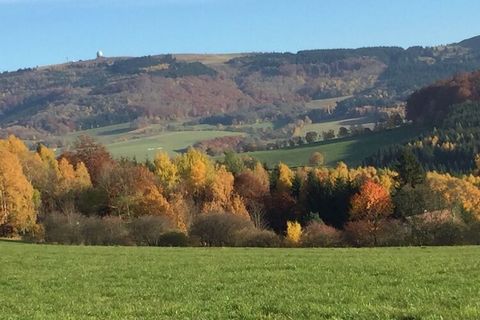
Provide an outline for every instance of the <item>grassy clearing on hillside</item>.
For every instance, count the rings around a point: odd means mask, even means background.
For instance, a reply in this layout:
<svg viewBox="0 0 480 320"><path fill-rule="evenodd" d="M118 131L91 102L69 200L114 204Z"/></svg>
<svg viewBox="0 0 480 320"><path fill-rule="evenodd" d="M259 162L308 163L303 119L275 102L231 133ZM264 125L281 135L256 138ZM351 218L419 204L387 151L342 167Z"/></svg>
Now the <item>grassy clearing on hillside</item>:
<svg viewBox="0 0 480 320"><path fill-rule="evenodd" d="M303 127L300 133L301 136L305 136L306 132L313 131L318 132L321 138L321 132L325 131L334 130L335 134L337 134L340 127L345 127L348 129L353 125L361 125L365 128L373 129L375 125L372 118L366 117L359 117L357 118L353 118L338 120L329 121L309 124Z"/></svg>
<svg viewBox="0 0 480 320"><path fill-rule="evenodd" d="M98 247L35 245L0 241L0 264L2 268L0 280L1 303L0 319L287 319L480 319L480 247L394 248L359 249L284 249L198 248Z"/></svg>
<svg viewBox="0 0 480 320"><path fill-rule="evenodd" d="M172 155L176 154L176 150L183 149L196 143L205 140L227 136L241 135L244 133L217 130L213 130L215 127L207 125L199 125L187 127L190 130L180 131L161 132L160 125L151 125L147 129L137 130L132 130L128 123L115 125L75 132L65 137L67 142L71 142L79 136L83 134L92 136L101 143L105 144L108 150L116 157L136 157L139 161L148 158L152 159L158 151L166 151Z"/></svg>
<svg viewBox="0 0 480 320"><path fill-rule="evenodd" d="M335 108L338 102L345 100L349 98L353 97L353 95L348 95L350 96L343 96L331 98L313 100L307 103L306 102L306 107L310 109L325 109L329 108L332 110Z"/></svg>
<svg viewBox="0 0 480 320"><path fill-rule="evenodd" d="M416 136L420 133L420 129L408 127L401 128L364 135L351 138L339 139L320 142L303 146L285 149L251 152L247 154L262 162L266 162L270 166L274 166L280 161L292 167L307 165L312 152L321 152L325 157L326 164L333 167L338 161L343 161L350 165L360 165L362 160L375 152L380 148L393 143L400 143L408 140Z"/></svg>
<svg viewBox="0 0 480 320"><path fill-rule="evenodd" d="M223 64L227 62L232 59L240 57L247 55L239 53L240 54L175 54L174 56L178 61L195 62L200 62L204 64L209 65Z"/></svg>
<svg viewBox="0 0 480 320"><path fill-rule="evenodd" d="M240 135L241 133L230 132L226 131L177 131L173 132L168 132L158 135L107 144L108 150L116 157L122 156L131 157L135 156L139 161L148 158L153 159L156 153L160 151L165 151L172 155L176 154L176 150L183 149L194 144L199 141L211 139L218 137Z"/></svg>

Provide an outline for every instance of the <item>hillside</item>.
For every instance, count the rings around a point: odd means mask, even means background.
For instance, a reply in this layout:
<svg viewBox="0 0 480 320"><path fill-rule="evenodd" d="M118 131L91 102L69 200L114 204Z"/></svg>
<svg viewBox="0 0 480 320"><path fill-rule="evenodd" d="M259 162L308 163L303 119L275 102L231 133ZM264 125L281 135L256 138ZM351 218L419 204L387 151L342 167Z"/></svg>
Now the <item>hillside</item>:
<svg viewBox="0 0 480 320"><path fill-rule="evenodd" d="M14 133L26 139L37 139L52 134L61 135L69 132L142 119L151 122L200 119L214 115L228 114L243 121L274 120L287 114L292 118L305 114L311 107L313 100L348 96L336 112L340 114L349 112L352 107L371 104L380 105L390 105L403 100L416 89L459 72L480 69L480 49L476 37L452 45L432 47L413 47L406 49L395 47L378 47L353 49L312 50L295 53L262 53L219 55L164 55L133 58L126 57L106 58L7 72L0 75L0 134Z"/></svg>
<svg viewBox="0 0 480 320"><path fill-rule="evenodd" d="M386 166L393 167L401 151L406 148L411 149L426 169L444 172L465 173L477 172L480 166L480 71L464 73L448 79L442 80L416 91L409 97L406 107L406 117L418 126L424 128L424 132L403 145L398 140L395 144L385 147L366 159L367 164L381 167Z"/></svg>

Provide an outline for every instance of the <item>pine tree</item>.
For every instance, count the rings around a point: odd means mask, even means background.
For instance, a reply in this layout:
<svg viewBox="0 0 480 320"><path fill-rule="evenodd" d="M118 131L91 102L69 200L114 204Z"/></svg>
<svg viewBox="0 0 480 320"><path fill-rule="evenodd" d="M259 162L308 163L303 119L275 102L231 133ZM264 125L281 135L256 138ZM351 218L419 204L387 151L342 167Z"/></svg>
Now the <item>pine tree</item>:
<svg viewBox="0 0 480 320"><path fill-rule="evenodd" d="M399 158L395 169L399 173L398 178L401 185L402 186L407 184L413 187L418 184L422 184L425 180L425 171L416 157L410 149L406 148L401 154Z"/></svg>

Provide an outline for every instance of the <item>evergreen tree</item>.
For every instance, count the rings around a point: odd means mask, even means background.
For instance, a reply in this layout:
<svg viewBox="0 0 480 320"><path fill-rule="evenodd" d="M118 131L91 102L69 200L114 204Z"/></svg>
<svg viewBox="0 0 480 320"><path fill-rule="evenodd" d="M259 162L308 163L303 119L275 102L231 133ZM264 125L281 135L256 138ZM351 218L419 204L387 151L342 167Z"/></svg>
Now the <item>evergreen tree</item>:
<svg viewBox="0 0 480 320"><path fill-rule="evenodd" d="M398 162L395 169L399 173L398 178L402 186L408 184L414 188L415 185L423 183L425 180L425 171L416 157L413 153L409 148L405 148L399 157Z"/></svg>

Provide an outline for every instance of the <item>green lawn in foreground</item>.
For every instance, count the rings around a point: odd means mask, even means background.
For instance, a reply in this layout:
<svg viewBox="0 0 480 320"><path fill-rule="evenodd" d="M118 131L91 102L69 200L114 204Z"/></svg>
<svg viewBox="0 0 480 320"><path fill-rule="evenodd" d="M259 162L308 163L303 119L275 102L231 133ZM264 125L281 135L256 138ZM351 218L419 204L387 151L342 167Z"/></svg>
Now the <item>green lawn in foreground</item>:
<svg viewBox="0 0 480 320"><path fill-rule="evenodd" d="M0 241L0 319L287 319L480 319L480 247L394 248L359 249L286 249L194 248L102 247L35 245Z"/></svg>
<svg viewBox="0 0 480 320"><path fill-rule="evenodd" d="M313 152L321 152L325 157L326 164L330 166L335 166L337 162L343 161L350 165L360 165L362 160L376 152L380 148L393 144L405 142L418 135L422 130L412 127L404 127L391 130L383 131L351 138L339 139L315 143L298 147L274 150L251 152L247 154L261 161L266 163L271 167L281 162L293 167L307 165L310 157Z"/></svg>

